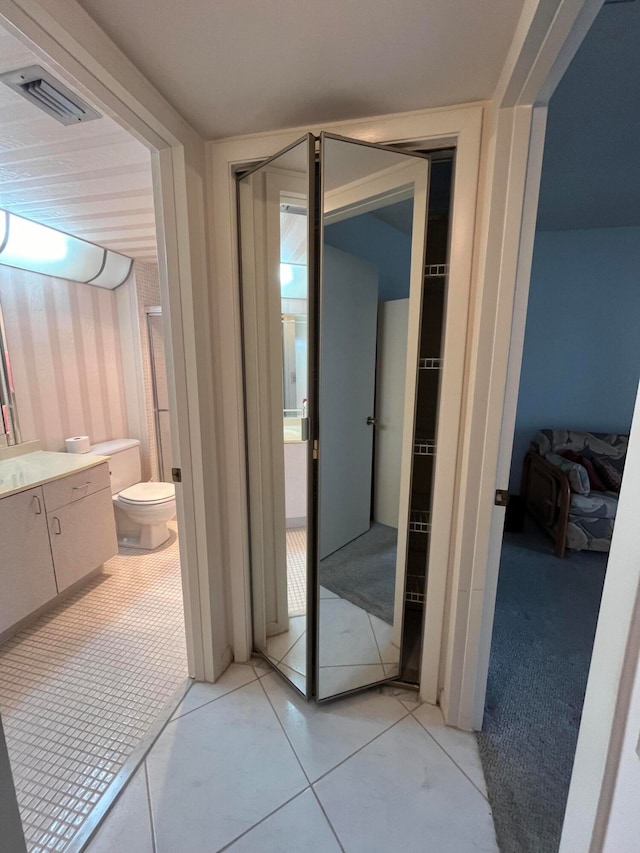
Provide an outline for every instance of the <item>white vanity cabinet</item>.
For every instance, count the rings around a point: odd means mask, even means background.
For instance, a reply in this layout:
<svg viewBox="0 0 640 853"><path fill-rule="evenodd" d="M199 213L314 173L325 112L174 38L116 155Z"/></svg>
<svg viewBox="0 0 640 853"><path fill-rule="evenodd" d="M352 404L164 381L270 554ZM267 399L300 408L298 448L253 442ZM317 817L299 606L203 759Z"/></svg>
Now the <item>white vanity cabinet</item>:
<svg viewBox="0 0 640 853"><path fill-rule="evenodd" d="M0 499L0 540L2 551L0 558L0 634L7 629L55 597L57 593L42 488L39 487Z"/></svg>
<svg viewBox="0 0 640 853"><path fill-rule="evenodd" d="M53 459L67 454L43 453L34 461L32 474L28 457L20 457L18 474L23 479L38 477L37 484L0 498L0 638L29 616L55 600L56 596L92 572L118 552L118 547L108 465L106 461L67 473L71 465L79 466L78 461ZM53 480L42 475L55 465ZM8 469L0 472L9 478L13 473ZM58 471L63 464L67 470Z"/></svg>
<svg viewBox="0 0 640 853"><path fill-rule="evenodd" d="M61 592L116 554L118 550L111 491L107 488L78 499L47 513L47 520L58 592Z"/></svg>

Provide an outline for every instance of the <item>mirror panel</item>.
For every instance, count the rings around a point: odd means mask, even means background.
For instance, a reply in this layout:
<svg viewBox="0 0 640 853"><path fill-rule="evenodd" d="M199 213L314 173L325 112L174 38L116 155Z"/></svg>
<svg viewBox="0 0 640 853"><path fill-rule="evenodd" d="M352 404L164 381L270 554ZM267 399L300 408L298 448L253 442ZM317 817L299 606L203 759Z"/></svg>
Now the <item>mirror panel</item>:
<svg viewBox="0 0 640 853"><path fill-rule="evenodd" d="M322 212L318 416L319 433L317 698L323 699L399 676L409 512L409 504L425 238L429 161L420 157L325 135L321 137Z"/></svg>
<svg viewBox="0 0 640 853"><path fill-rule="evenodd" d="M315 149L313 137L309 136L238 180L238 202L247 413L247 458L248 464L254 646L306 697L311 691L307 626L310 596L308 546L312 534L308 499L310 460L308 421L310 411L309 354L309 270L312 253L308 212L312 204Z"/></svg>

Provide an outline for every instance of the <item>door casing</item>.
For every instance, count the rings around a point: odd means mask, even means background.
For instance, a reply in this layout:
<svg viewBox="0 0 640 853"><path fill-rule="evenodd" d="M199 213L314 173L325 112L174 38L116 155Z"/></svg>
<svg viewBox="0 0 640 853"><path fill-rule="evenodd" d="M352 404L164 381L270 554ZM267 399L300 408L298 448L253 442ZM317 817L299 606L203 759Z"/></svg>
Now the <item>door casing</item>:
<svg viewBox="0 0 640 853"><path fill-rule="evenodd" d="M227 493L232 519L230 560L237 569L231 578L234 653L237 660L248 659L251 652L250 586L242 387L243 383L240 338L239 272L235 223L235 169L264 160L299 139L306 132L318 133L323 130L368 142L386 143L418 150L447 147L456 147L451 246L448 305L445 325L444 364L438 431L439 441L434 480L433 530L431 541L424 646L430 653L423 656L421 695L427 702L437 702L451 539L453 535L455 478L451 473L459 466L458 448L462 409L468 319L471 299L474 247L474 226L476 214L484 106L479 104L445 110L436 110L355 122L343 122L209 143L211 186L214 202L212 239L218 280L230 283L218 297L220 342L227 356L226 395L223 410L228 426L224 436L233 436L233 446L226 444L228 487L235 476L235 482Z"/></svg>

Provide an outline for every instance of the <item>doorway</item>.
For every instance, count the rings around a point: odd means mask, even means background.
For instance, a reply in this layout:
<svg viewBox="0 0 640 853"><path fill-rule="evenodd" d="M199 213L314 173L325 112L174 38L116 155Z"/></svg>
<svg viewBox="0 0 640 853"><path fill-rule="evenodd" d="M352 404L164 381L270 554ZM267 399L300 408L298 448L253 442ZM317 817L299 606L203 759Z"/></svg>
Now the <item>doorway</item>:
<svg viewBox="0 0 640 853"><path fill-rule="evenodd" d="M622 105L608 98L620 73L635 75L635 42L639 20L637 7L604 6L551 99L549 108L509 486L511 494L502 547L483 728L479 741L500 843L508 850L558 850L574 760L601 599L618 507L618 499L640 370L638 339L624 330L640 308L635 285L638 245L638 212L625 201L629 170L634 168L637 136ZM603 135L590 121L594 107L600 111L606 133L615 132L619 147L619 171L592 159L593 150L602 150ZM610 69L609 42L620 34L621 20L628 37L617 41L617 70Z"/></svg>
<svg viewBox="0 0 640 853"><path fill-rule="evenodd" d="M439 234L425 268L424 244L428 216L437 231L427 187L430 158L323 134L320 138L321 234L314 225L314 185L305 191L307 176L315 171L308 137L238 179L248 430L247 448L252 526L254 644L304 695L321 700L399 676L405 605L424 602L427 573L428 545L439 379L447 273L448 219L452 157L439 161L444 168L438 191L446 197ZM296 561L303 574L307 599L305 612L292 608L292 566ZM408 552L412 564L412 589L406 592ZM419 656L413 663L414 679L420 667ZM261 388L257 401L252 389Z"/></svg>
<svg viewBox="0 0 640 853"><path fill-rule="evenodd" d="M30 850L62 849L84 841L127 781L148 741L179 701L194 670L192 636L189 666L186 634L181 561L173 493L163 522L167 537L151 549L133 540L142 523L117 503L128 489L150 485L149 435L145 419L145 374L150 352L140 345L146 330L144 307L164 301L157 253L150 152L104 113L80 130L73 152L51 179L49 145L58 146L68 130L3 86L3 118L11 122L19 161L28 152L32 175L24 182L19 173L0 187L3 256L0 260L1 433L0 522L3 532L3 594L0 609L0 709L26 841ZM14 64L47 64L7 31L1 30L2 55ZM52 475L28 479L33 458L54 466ZM134 512L151 501L128 496ZM172 367L165 374L165 388L173 383ZM155 494L156 508L167 496ZM66 261L64 272L52 263Z"/></svg>

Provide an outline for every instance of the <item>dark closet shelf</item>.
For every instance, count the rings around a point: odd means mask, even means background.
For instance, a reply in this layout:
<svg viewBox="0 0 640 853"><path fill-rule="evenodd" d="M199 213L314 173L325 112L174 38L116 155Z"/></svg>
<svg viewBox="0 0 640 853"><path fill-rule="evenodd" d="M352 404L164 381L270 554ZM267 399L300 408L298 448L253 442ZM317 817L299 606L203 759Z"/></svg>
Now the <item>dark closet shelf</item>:
<svg viewBox="0 0 640 853"><path fill-rule="evenodd" d="M442 358L419 358L419 370L440 370L441 366Z"/></svg>
<svg viewBox="0 0 640 853"><path fill-rule="evenodd" d="M449 264L445 263L443 264L427 264L425 267L425 278L447 278L449 271Z"/></svg>
<svg viewBox="0 0 640 853"><path fill-rule="evenodd" d="M431 529L430 512L427 510L411 510L410 514L409 531L416 533L429 533Z"/></svg>
<svg viewBox="0 0 640 853"><path fill-rule="evenodd" d="M436 456L436 447L435 440L436 439L416 436L414 440L414 455L419 456Z"/></svg>
<svg viewBox="0 0 640 853"><path fill-rule="evenodd" d="M423 604L425 599L425 576L423 576L408 574L406 578L406 584L405 601L408 603Z"/></svg>

